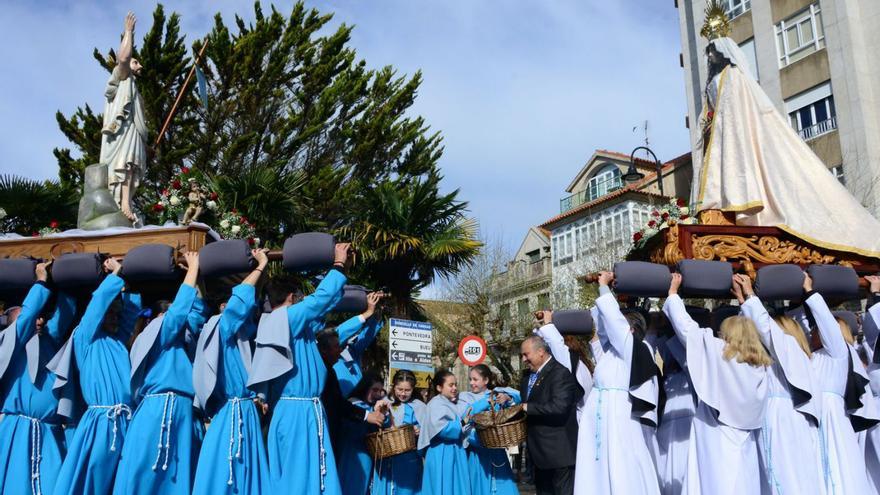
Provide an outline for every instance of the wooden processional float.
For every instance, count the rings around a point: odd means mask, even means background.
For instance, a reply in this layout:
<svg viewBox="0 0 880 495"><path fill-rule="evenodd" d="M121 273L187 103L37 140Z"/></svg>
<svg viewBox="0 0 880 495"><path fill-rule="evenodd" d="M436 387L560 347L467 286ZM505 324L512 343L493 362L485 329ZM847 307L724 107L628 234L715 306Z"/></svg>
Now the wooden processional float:
<svg viewBox="0 0 880 495"><path fill-rule="evenodd" d="M131 290L150 296L172 297L183 278L183 271L179 265L186 251L198 251L200 255L200 277L208 298L228 296L229 289L257 266L247 242L243 240L221 240L207 226L194 223L187 226L181 226L100 231L78 231L52 236L0 240L0 298L6 305L19 304L35 281L34 268L39 261L52 260L51 281L58 289L89 295L103 278L102 261L110 256L122 259L122 274ZM283 249L270 251L267 256L273 261L280 261L284 271L298 273L319 273L333 266L336 240L331 234L312 232L293 235L285 241ZM347 284L343 297L333 312L361 312L366 309L366 287Z"/></svg>

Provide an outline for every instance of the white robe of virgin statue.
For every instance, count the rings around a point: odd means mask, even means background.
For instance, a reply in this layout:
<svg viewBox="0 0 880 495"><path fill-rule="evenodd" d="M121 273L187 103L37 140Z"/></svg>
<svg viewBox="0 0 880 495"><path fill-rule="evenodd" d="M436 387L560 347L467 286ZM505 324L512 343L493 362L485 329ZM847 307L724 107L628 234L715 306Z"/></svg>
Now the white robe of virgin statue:
<svg viewBox="0 0 880 495"><path fill-rule="evenodd" d="M844 398L849 372L850 350L841 333L840 327L821 295L817 293L810 296L805 302L812 314L819 332L822 348L814 352L811 359L815 380L815 385L822 395L820 426L820 452L826 492L830 495L843 494L868 494L872 493L868 479L864 455L847 414Z"/></svg>
<svg viewBox="0 0 880 495"><path fill-rule="evenodd" d="M100 163L108 166L108 186L117 204L121 207L122 198L121 185L130 177L132 195L143 177L146 164L146 153L147 131L145 121L143 103L136 85L135 76L131 74L126 79L120 79L120 70L118 66L113 71L108 81L105 93L106 100L104 109L100 157Z"/></svg>
<svg viewBox="0 0 880 495"><path fill-rule="evenodd" d="M596 300L599 318L596 324L597 332L605 350L594 371L593 386L582 414L578 434L577 460L575 470L575 495L603 495L607 494L626 495L659 494L658 482L652 459L644 440L640 423L637 418L633 418L630 391L631 362L635 340L613 294L604 294Z"/></svg>
<svg viewBox="0 0 880 495"><path fill-rule="evenodd" d="M685 494L722 495L754 494L761 493L761 474L758 456L757 437L765 415L769 384L767 369L722 358L726 343L721 339L714 337L711 329L701 328L688 314L680 297L672 294L667 299L663 308L678 338L685 347L688 371L698 399L696 414L692 421L687 469L681 492Z"/></svg>
<svg viewBox="0 0 880 495"><path fill-rule="evenodd" d="M825 495L819 441L819 405L821 398L815 390L810 359L800 346L795 338L785 333L771 318L759 299L753 295L742 306L743 314L754 322L763 343L769 350L774 360L769 376L769 395L767 411L758 441L765 483L763 487L766 494L796 493L806 495Z"/></svg>
<svg viewBox="0 0 880 495"><path fill-rule="evenodd" d="M717 50L733 63L709 82L703 120L711 110L714 114L704 154L698 146L694 153L695 170L691 196L698 211L713 209L736 213L736 224L752 226L775 226L818 247L880 257L880 224L832 174L777 110L766 94L750 74L745 56L732 39L721 38L712 41Z"/></svg>

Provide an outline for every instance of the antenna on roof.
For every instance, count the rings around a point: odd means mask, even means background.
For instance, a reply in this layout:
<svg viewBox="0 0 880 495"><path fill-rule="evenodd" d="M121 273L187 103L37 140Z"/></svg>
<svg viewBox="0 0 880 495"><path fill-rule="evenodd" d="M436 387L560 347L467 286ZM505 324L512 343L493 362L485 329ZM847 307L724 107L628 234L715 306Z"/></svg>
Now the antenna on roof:
<svg viewBox="0 0 880 495"><path fill-rule="evenodd" d="M644 135L644 147L650 147L648 131L649 125L649 121L645 120L641 126L634 126L631 132L635 133L637 129L642 128Z"/></svg>

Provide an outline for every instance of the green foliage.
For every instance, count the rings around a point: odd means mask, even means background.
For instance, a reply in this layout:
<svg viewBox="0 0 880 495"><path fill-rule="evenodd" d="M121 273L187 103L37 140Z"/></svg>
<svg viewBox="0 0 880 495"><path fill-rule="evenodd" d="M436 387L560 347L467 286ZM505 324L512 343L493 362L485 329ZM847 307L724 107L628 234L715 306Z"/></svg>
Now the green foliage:
<svg viewBox="0 0 880 495"><path fill-rule="evenodd" d="M56 221L61 229L75 227L78 201L78 192L55 181L39 181L3 174L0 178L0 207L6 212L6 216L0 219L0 232L15 233L26 236L35 234L42 228L47 227L52 221Z"/></svg>
<svg viewBox="0 0 880 495"><path fill-rule="evenodd" d="M247 23L237 15L230 25L217 13L211 32L187 45L177 13L166 15L163 5L157 5L151 25L133 54L145 67L137 83L144 102L148 131L148 165L138 198L150 224L159 220L150 203L180 167L186 166L207 176L218 195L221 209L236 208L257 226L258 234L267 246L279 246L288 235L304 230L325 230L354 241L363 258L353 274L360 282L392 288L398 313L416 315L413 295L439 276L454 274L479 249L474 222L465 218L466 203L458 200L457 191L442 195L437 163L443 152L441 134L432 131L422 117L409 114L422 80L421 73L400 77L393 68L369 69L349 45L352 26L327 27L332 17L297 2L286 17L272 6L266 13L258 1L254 6L254 22ZM54 150L64 190L81 189L84 168L99 160L102 117L86 105L68 116L57 112L58 125L73 146ZM201 65L207 82L208 110L202 108L194 84L183 94L176 114L158 146L152 146L191 68L194 56L207 43ZM112 48L104 54L96 49L93 56L109 73L116 63Z"/></svg>

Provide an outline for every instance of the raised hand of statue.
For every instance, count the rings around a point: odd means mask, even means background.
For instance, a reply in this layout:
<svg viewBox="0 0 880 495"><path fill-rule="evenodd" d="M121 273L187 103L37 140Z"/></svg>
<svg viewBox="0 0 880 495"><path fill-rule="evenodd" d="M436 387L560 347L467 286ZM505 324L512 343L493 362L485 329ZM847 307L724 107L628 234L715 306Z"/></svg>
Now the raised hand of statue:
<svg viewBox="0 0 880 495"><path fill-rule="evenodd" d="M124 22L124 32L134 32L136 23L136 18L133 12L129 11L126 15Z"/></svg>

